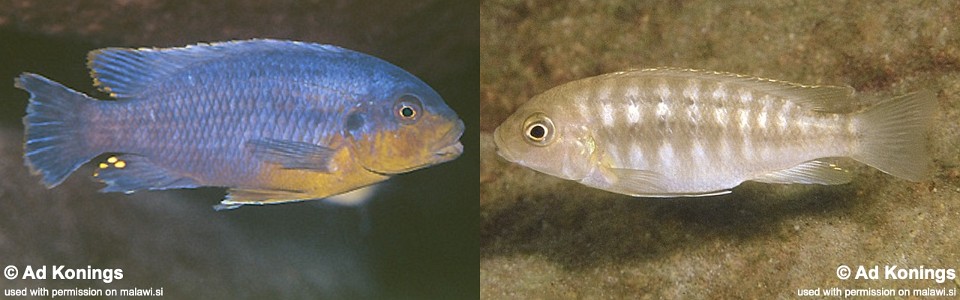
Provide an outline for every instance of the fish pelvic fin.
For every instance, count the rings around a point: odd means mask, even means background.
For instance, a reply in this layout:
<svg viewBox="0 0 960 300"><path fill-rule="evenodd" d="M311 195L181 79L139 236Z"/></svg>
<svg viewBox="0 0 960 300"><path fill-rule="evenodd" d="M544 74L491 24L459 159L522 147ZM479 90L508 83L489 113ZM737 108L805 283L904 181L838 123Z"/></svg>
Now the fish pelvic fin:
<svg viewBox="0 0 960 300"><path fill-rule="evenodd" d="M83 94L36 74L25 73L15 79L15 86L26 91L31 95L23 122L25 127L25 163L33 173L42 175L42 181L49 188L55 187L64 181L67 176L100 153L94 146L87 143L86 135L87 123L84 118L85 112L92 109L95 100Z"/></svg>
<svg viewBox="0 0 960 300"><path fill-rule="evenodd" d="M888 100L871 107L855 116L855 121L859 135L859 145L852 157L857 160L894 176L912 181L922 181L930 175L931 167L931 162L925 134L932 122L936 109L936 99L934 93L927 91L922 91L905 95Z"/></svg>
<svg viewBox="0 0 960 300"><path fill-rule="evenodd" d="M666 179L662 174L652 171L615 168L611 168L606 170L618 178L616 183L602 189L612 192L628 195L634 197L661 198L694 197L704 197L722 195L731 193L731 190L721 190L697 192L670 192L664 187Z"/></svg>
<svg viewBox="0 0 960 300"><path fill-rule="evenodd" d="M229 188L227 197L212 208L218 211L235 209L245 205L258 205L275 204L293 202L297 202L316 199L308 194L299 191L277 190L249 189L243 188Z"/></svg>
<svg viewBox="0 0 960 300"><path fill-rule="evenodd" d="M227 197L218 204L213 206L214 210L219 211L236 209L245 205L260 205L275 204L316 200L321 200L328 203L345 206L358 206L363 204L370 200L374 195L379 187L379 185L370 185L340 194L325 196L316 196L310 193L298 191L280 190L247 189L243 188L229 188Z"/></svg>

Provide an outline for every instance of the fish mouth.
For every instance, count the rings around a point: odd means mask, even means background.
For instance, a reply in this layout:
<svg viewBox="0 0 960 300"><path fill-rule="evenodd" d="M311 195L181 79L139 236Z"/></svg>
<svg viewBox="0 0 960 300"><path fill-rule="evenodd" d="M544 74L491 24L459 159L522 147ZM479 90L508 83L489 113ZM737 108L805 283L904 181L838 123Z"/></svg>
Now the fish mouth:
<svg viewBox="0 0 960 300"><path fill-rule="evenodd" d="M455 158L462 154L463 150L463 145L459 142L455 142L457 143L442 148L435 151L432 155L443 158L451 158L449 159Z"/></svg>
<svg viewBox="0 0 960 300"><path fill-rule="evenodd" d="M463 145L459 140L465 130L465 126L462 120L457 120L453 127L443 135L443 136L440 140L441 142L439 147L433 151L433 155L437 158L444 161L448 161L460 156L463 151Z"/></svg>

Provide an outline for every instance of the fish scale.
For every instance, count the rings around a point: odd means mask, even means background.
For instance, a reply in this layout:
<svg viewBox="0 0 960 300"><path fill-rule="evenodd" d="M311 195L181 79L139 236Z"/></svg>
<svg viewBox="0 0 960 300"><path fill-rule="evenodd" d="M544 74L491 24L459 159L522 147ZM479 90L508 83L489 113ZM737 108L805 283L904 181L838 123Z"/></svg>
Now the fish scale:
<svg viewBox="0 0 960 300"><path fill-rule="evenodd" d="M162 49L129 49L111 48L93 51L87 56L95 85L118 101L98 101L40 76L26 73L16 79L16 85L32 94L25 119L27 141L25 161L34 173L39 173L48 187L56 186L81 165L101 153L116 153L98 165L96 176L108 185L102 191L133 192L139 190L219 186L229 188L227 196L217 208L233 208L246 204L270 204L325 198L385 180L390 176L452 160L463 152L459 140L464 124L431 88L408 72L374 57L334 46L275 40L248 40ZM55 126L38 125L51 120L61 121Z"/></svg>
<svg viewBox="0 0 960 300"><path fill-rule="evenodd" d="M815 87L725 73L674 69L644 69L607 74L566 83L538 95L523 105L496 129L495 138L499 154L508 160L554 176L577 181L589 186L629 195L660 197L713 195L726 193L746 180L774 183L839 184L849 182L852 175L824 159L832 157L851 157L893 175L910 180L922 180L929 170L924 133L936 109L932 93L919 92L888 100L862 110L851 88L824 86Z"/></svg>
<svg viewBox="0 0 960 300"><path fill-rule="evenodd" d="M244 133L255 132L256 127L263 127L262 132L249 138L267 137L271 138L304 141L295 131L298 127L286 124L287 120L298 120L313 128L322 127L294 111L281 112L270 110L270 106L257 107L251 104L262 100L265 95L249 94L226 95L226 98L209 95L202 97L192 97L173 93L165 96L177 99L197 99L183 102L177 101L165 101L143 102L150 108L125 107L123 113L129 115L129 111L151 111L157 113L157 119L153 120L143 115L133 115L133 119L124 119L109 115L102 117L106 120L118 120L113 122L106 122L101 126L102 130L117 132L110 136L130 136L126 143L119 139L117 144L112 147L116 152L137 153L152 157L157 163L183 169L197 177L206 178L216 178L223 174L239 174L228 181L210 182L199 182L203 184L226 185L248 185L257 179L255 175L260 171L249 172L242 169L256 164L252 157L235 146L241 144ZM177 151L181 145L161 142L180 133L184 133L183 141L200 141L191 164L185 164L182 156ZM281 126L259 126L243 120L260 115L277 115L279 120L284 120ZM215 107L210 111L232 112L228 114L206 115L198 115L191 112L195 107ZM182 124L191 124L200 130L192 131ZM218 162L212 166L197 162L211 161ZM206 86L217 87L216 83L208 82ZM310 141L321 140L317 137L310 137ZM124 129L133 129L133 132L123 132ZM221 99L217 101L207 101L203 99ZM109 103L116 106L124 104ZM274 95L282 98L286 95ZM264 122L269 125L276 122ZM128 126L132 124L141 124L137 126Z"/></svg>
<svg viewBox="0 0 960 300"><path fill-rule="evenodd" d="M728 176L745 177L762 175L751 169L743 169L723 163L732 160L761 162L754 168L763 170L788 168L794 164L773 163L773 153L798 156L797 160L804 161L831 155L842 156L850 155L843 149L806 149L805 144L830 145L853 138L839 130L842 120L828 116L810 116L813 124L821 124L826 128L838 128L829 132L815 131L799 137L815 137L826 141L812 141L792 138L774 129L761 126L758 116L764 108L778 102L781 108L795 105L786 100L741 89L733 89L720 85L716 85L707 90L700 89L695 92L685 92L683 85L662 80L651 80L649 92L640 97L657 100L650 101L643 111L654 111L654 117L643 118L649 122L630 124L626 115L621 115L612 126L605 127L601 132L602 139L609 140L621 139L622 127L634 133L619 143L610 143L611 147L617 148L620 152L611 163L613 167L630 169L661 168L663 172L678 180L670 183L672 189L696 189L686 183L702 181L717 182ZM705 118L688 118L678 117L705 103L712 103L712 114L708 111ZM629 156L632 144L644 144L649 146L641 149L647 161L641 162L622 159ZM709 148L733 149L729 151L718 151L709 159L697 159L695 144ZM612 106L624 107L634 103L599 97L601 103L610 102ZM691 165L704 169L721 172L680 172L677 170L692 169ZM695 99L687 97L690 93L708 95L706 99ZM720 109L727 111L728 118L716 118ZM774 110L773 114L781 114L786 112ZM795 119L799 116L785 116L785 118ZM726 131L724 127L731 127L737 129ZM644 141L659 141L659 143L649 143ZM805 122L801 118L796 122ZM617 82L609 83L627 85ZM752 173L744 175L736 173ZM673 132L689 134L682 135Z"/></svg>

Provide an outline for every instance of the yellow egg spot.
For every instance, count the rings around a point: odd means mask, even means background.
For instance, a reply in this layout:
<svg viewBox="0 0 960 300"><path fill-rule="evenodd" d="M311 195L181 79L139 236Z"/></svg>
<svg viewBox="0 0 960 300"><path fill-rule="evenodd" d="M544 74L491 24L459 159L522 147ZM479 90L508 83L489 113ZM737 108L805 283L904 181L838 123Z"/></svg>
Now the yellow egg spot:
<svg viewBox="0 0 960 300"><path fill-rule="evenodd" d="M112 156L107 159L107 162L113 164L111 163L116 163L118 160L118 158L114 156Z"/></svg>
<svg viewBox="0 0 960 300"><path fill-rule="evenodd" d="M100 169L104 169L108 167L108 164L104 163L100 163L99 166Z"/></svg>
<svg viewBox="0 0 960 300"><path fill-rule="evenodd" d="M123 161L118 161L113 165L117 168L124 168L126 165L127 164Z"/></svg>

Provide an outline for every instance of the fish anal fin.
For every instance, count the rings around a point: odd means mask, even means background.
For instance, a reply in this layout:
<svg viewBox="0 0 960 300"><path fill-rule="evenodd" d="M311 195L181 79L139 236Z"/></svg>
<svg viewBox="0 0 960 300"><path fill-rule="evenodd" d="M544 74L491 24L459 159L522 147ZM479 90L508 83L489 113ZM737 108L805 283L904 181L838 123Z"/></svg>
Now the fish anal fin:
<svg viewBox="0 0 960 300"><path fill-rule="evenodd" d="M331 148L307 143L292 141L286 141L274 139L255 139L247 142L246 144L253 153L256 158L266 162L278 164L287 169L303 169L321 172L325 173L329 173L337 170L337 165L332 161L336 150Z"/></svg>
<svg viewBox="0 0 960 300"><path fill-rule="evenodd" d="M130 193L140 190L158 190L184 188L193 188L201 185L195 180L176 173L156 164L144 156L133 154L110 155L105 161L99 163L93 176L108 185L99 191L104 192L119 192Z"/></svg>
<svg viewBox="0 0 960 300"><path fill-rule="evenodd" d="M853 175L847 170L843 169L832 163L820 160L812 160L787 169L772 172L750 180L767 183L788 184L792 183L834 185L847 183L851 181Z"/></svg>

